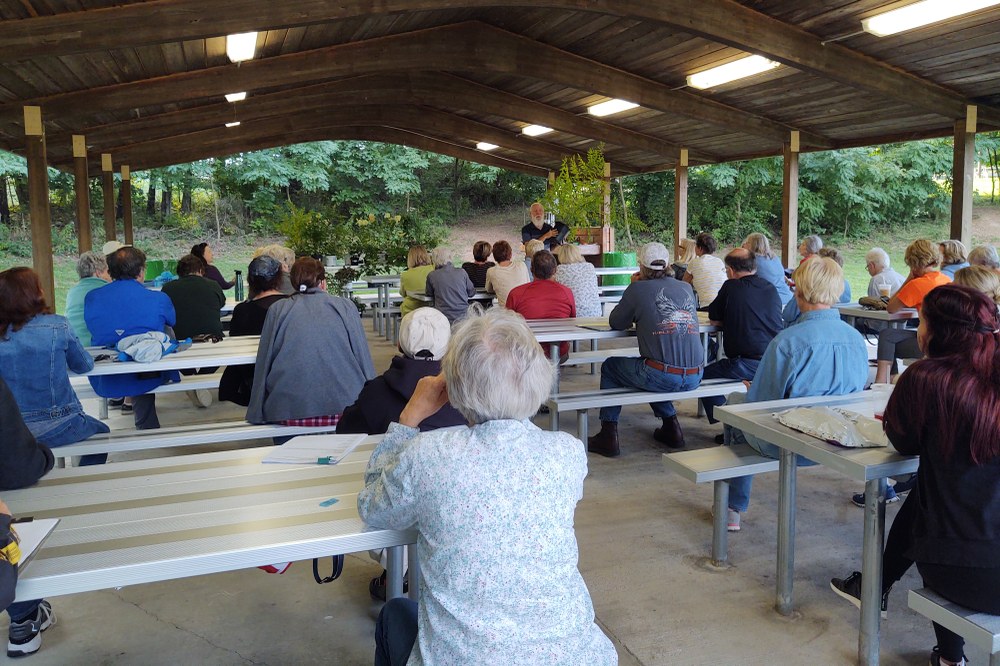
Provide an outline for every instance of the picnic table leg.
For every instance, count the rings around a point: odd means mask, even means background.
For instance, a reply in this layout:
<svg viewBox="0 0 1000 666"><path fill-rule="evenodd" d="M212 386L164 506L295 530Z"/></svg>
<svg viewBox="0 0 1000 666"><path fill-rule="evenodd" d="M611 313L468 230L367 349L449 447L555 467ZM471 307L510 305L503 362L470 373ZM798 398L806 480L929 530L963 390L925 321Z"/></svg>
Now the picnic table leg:
<svg viewBox="0 0 1000 666"><path fill-rule="evenodd" d="M410 544L407 550L408 558L408 573L409 585L408 598L414 601L418 601L420 576L419 557L418 559L416 544Z"/></svg>
<svg viewBox="0 0 1000 666"><path fill-rule="evenodd" d="M598 340L593 338L590 342L591 350L595 352L598 350ZM590 374L595 376L598 363L590 363Z"/></svg>
<svg viewBox="0 0 1000 666"><path fill-rule="evenodd" d="M589 434L588 421L588 410L585 409L577 411L577 421L578 437L586 446Z"/></svg>
<svg viewBox="0 0 1000 666"><path fill-rule="evenodd" d="M796 477L797 471L795 454L782 448L779 459L779 474L780 478L776 582L777 586L775 608L782 615L791 615L793 608L793 587Z"/></svg>
<svg viewBox="0 0 1000 666"><path fill-rule="evenodd" d="M713 536L711 557L713 566L722 567L727 564L728 556L728 515L729 483L727 479L714 481L713 522Z"/></svg>
<svg viewBox="0 0 1000 666"><path fill-rule="evenodd" d="M861 613L858 649L858 663L867 666L875 666L879 663L882 572L882 554L884 538L885 510L885 497L887 489L887 478L868 480L865 487L865 507L862 564Z"/></svg>
<svg viewBox="0 0 1000 666"><path fill-rule="evenodd" d="M386 598L390 599L402 596L403 592L403 546L394 546L387 549L387 589Z"/></svg>
<svg viewBox="0 0 1000 666"><path fill-rule="evenodd" d="M101 397L99 400L99 418L102 420L107 420L109 416L109 405L108 398Z"/></svg>
<svg viewBox="0 0 1000 666"><path fill-rule="evenodd" d="M707 333L700 333L702 340L706 363L707 363L709 344L709 334ZM705 415L704 408L702 401L700 399L696 401L696 415L698 419Z"/></svg>

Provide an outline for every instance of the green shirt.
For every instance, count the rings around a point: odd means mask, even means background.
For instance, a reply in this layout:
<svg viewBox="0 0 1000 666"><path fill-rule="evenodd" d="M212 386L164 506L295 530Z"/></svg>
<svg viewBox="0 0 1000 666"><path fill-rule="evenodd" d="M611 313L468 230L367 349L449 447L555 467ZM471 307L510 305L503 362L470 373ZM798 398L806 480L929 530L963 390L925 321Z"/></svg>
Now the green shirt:
<svg viewBox="0 0 1000 666"><path fill-rule="evenodd" d="M196 275L189 275L163 285L162 292L170 297L176 312L175 336L179 340L201 334L213 334L222 335L221 315L220 309L225 303L225 296L220 286L212 280Z"/></svg>
<svg viewBox="0 0 1000 666"><path fill-rule="evenodd" d="M434 266L430 265L425 265L412 268L402 272L400 279L400 293L404 298L401 307L401 315L404 316L414 310L429 304L428 302L423 301L412 298L409 294L425 291L427 276L434 270Z"/></svg>
<svg viewBox="0 0 1000 666"><path fill-rule="evenodd" d="M82 279L70 289L67 295L65 315L69 321L74 332L84 346L91 346L91 335L84 318L84 305L86 294L109 283L100 278L92 276Z"/></svg>

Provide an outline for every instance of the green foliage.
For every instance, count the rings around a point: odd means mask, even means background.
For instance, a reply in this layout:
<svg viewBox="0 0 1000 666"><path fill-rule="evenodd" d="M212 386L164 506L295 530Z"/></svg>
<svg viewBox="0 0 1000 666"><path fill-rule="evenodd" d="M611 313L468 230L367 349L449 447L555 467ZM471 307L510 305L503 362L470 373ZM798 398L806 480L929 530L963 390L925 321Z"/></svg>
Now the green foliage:
<svg viewBox="0 0 1000 666"><path fill-rule="evenodd" d="M436 219L425 218L409 213L401 215L383 214L379 216L372 214L340 223L334 230L331 254L347 259L353 257L359 258L366 274L373 275L382 274L405 267L407 252L412 245L421 244L427 247L434 247L442 242L446 236L446 228Z"/></svg>
<svg viewBox="0 0 1000 666"><path fill-rule="evenodd" d="M334 254L335 240L335 229L329 220L316 211L307 211L288 202L287 208L277 225L278 230L287 237L289 247L295 251L297 255L321 256Z"/></svg>
<svg viewBox="0 0 1000 666"><path fill-rule="evenodd" d="M547 212L555 213L555 217L572 228L599 226L603 201L603 187L605 163L602 146L588 151L585 157L575 154L563 158L562 165L553 185L541 200Z"/></svg>

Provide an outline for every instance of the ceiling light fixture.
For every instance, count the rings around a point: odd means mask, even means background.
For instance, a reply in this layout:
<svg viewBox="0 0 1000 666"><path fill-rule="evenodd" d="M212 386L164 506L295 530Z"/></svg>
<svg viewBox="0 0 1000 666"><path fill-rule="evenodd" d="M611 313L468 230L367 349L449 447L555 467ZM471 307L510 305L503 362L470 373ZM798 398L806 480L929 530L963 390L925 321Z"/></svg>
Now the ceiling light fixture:
<svg viewBox="0 0 1000 666"><path fill-rule="evenodd" d="M737 80L757 75L780 66L779 62L773 61L758 55L753 55L688 76L686 80L689 86L698 89L705 89L719 86Z"/></svg>
<svg viewBox="0 0 1000 666"><path fill-rule="evenodd" d="M1000 5L1000 0L924 0L862 20L863 30L877 36L887 36L939 22L989 7Z"/></svg>
<svg viewBox="0 0 1000 666"><path fill-rule="evenodd" d="M248 32L229 35L226 38L226 52L230 60L234 63L252 59L254 56L258 32Z"/></svg>
<svg viewBox="0 0 1000 666"><path fill-rule="evenodd" d="M229 122L225 123L225 127L230 128L236 127L240 125L240 121L232 121L234 122Z"/></svg>
<svg viewBox="0 0 1000 666"><path fill-rule="evenodd" d="M245 92L240 92L236 93L225 94L225 98L228 102L233 103L245 100L247 93Z"/></svg>
<svg viewBox="0 0 1000 666"><path fill-rule="evenodd" d="M623 112L637 107L640 105L620 99L613 99L608 101L604 102L588 107L588 113L595 116L601 117Z"/></svg>
<svg viewBox="0 0 1000 666"><path fill-rule="evenodd" d="M485 142L478 142L476 145L477 149L484 151L491 151L499 147L499 146L491 143Z"/></svg>
<svg viewBox="0 0 1000 666"><path fill-rule="evenodd" d="M522 132L524 135L533 137L545 134L553 131L553 129L545 126L531 124L522 128Z"/></svg>

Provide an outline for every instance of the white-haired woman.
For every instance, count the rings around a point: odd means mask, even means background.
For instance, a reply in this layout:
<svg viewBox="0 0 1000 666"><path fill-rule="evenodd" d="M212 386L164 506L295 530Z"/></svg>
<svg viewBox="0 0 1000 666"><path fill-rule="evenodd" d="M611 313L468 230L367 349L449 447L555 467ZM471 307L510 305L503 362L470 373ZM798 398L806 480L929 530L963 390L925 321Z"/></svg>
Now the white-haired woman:
<svg viewBox="0 0 1000 666"><path fill-rule="evenodd" d="M91 335L84 318L84 303L86 295L90 292L109 283L111 279L105 255L98 252L89 251L80 255L76 267L80 281L73 286L67 294L65 315L77 337L84 346L89 346L91 342Z"/></svg>
<svg viewBox="0 0 1000 666"><path fill-rule="evenodd" d="M419 530L418 549L422 577L419 604L403 598L390 600L381 612L376 630L376 664L404 664L412 654L424 663L617 664L616 650L594 621L593 605L577 567L578 553L573 520L587 470L586 452L580 441L564 433L542 431L529 421L550 389L553 370L521 317L498 308L481 315L472 315L456 325L440 376L423 378L406 407L372 455L366 473L366 486L358 498L359 513L368 524L380 528ZM449 401L472 425L420 434L417 427Z"/></svg>
<svg viewBox="0 0 1000 666"><path fill-rule="evenodd" d="M559 263L555 275L555 280L567 287L574 293L577 317L601 317L602 311L595 267L585 260L578 247L572 244L560 246Z"/></svg>
<svg viewBox="0 0 1000 666"><path fill-rule="evenodd" d="M755 255L758 276L774 285L777 292L783 309L793 297L785 277L785 270L780 258L776 256L771 249L769 240L764 234L755 232L748 235L745 239L742 247Z"/></svg>
<svg viewBox="0 0 1000 666"><path fill-rule="evenodd" d="M438 247L432 251L431 255L434 268L427 276L425 284L425 294L433 299L433 307L446 316L450 324L464 317L468 309L469 299L476 294L476 290L467 272L453 264L451 253L443 247Z"/></svg>

